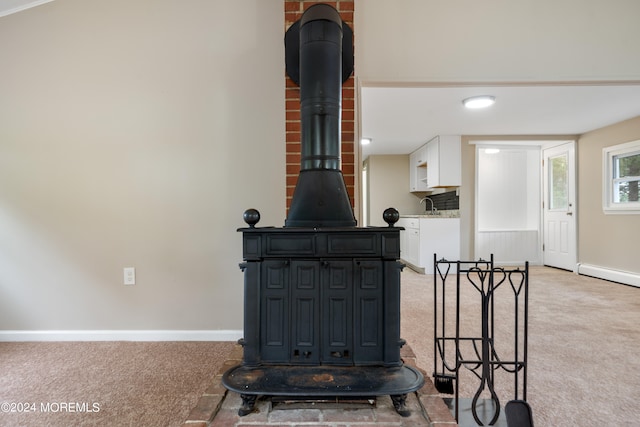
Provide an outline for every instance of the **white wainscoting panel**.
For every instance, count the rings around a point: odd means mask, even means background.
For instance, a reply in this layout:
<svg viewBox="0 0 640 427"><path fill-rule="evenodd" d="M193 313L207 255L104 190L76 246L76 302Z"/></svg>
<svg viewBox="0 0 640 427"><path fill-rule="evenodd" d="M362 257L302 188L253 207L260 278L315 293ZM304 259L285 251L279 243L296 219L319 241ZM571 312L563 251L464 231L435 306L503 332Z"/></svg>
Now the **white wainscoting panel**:
<svg viewBox="0 0 640 427"><path fill-rule="evenodd" d="M500 265L522 265L526 261L534 265L541 263L540 256L540 251L539 232L536 230L497 230L493 231L480 231L476 233L475 252L475 258L489 259L490 255L493 254L495 264Z"/></svg>

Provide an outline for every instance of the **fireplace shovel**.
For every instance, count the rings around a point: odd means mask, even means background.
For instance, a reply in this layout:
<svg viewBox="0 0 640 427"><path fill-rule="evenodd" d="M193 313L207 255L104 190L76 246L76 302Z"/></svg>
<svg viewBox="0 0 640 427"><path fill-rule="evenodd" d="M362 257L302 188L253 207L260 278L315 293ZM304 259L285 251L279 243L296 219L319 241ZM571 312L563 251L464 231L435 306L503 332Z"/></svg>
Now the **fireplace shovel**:
<svg viewBox="0 0 640 427"><path fill-rule="evenodd" d="M505 407L506 418L508 427L533 427L533 420L531 408L527 402L522 400L513 400L508 402Z"/></svg>

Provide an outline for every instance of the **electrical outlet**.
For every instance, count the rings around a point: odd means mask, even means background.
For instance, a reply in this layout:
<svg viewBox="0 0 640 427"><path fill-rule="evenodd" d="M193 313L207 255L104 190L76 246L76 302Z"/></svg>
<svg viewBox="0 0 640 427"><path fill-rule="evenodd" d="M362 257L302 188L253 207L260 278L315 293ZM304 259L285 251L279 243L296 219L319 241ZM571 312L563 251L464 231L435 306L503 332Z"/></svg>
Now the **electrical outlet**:
<svg viewBox="0 0 640 427"><path fill-rule="evenodd" d="M131 267L127 267L129 268L124 268L124 285L135 285L135 268Z"/></svg>

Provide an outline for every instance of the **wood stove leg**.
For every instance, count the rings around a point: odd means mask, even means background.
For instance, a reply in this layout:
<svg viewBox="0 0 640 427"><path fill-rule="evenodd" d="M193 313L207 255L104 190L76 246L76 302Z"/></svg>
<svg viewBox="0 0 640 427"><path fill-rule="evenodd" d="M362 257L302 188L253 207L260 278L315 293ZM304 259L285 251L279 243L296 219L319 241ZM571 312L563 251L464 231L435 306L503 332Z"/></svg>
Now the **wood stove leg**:
<svg viewBox="0 0 640 427"><path fill-rule="evenodd" d="M255 408L255 404L258 396L256 395L251 395L241 394L240 396L242 400L242 404L238 412L238 416L245 416L253 412Z"/></svg>
<svg viewBox="0 0 640 427"><path fill-rule="evenodd" d="M409 417L411 413L409 409L406 406L406 402L407 394L402 394L398 395L389 395L392 401L395 409L397 413L403 417Z"/></svg>

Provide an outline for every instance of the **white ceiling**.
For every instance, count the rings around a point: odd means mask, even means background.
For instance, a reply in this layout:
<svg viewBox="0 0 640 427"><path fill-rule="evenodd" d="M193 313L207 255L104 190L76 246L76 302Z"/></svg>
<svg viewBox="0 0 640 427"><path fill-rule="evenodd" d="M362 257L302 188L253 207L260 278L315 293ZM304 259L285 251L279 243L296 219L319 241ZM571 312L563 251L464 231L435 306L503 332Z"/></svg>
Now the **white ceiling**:
<svg viewBox="0 0 640 427"><path fill-rule="evenodd" d="M500 86L427 87L417 88L362 87L361 95L362 137L372 138L372 144L363 147L363 159L372 154L407 154L437 135L572 135L579 134L640 115L640 84L634 85L606 85ZM474 95L494 95L497 101L492 107L481 110L468 110L463 107L462 100Z"/></svg>
<svg viewBox="0 0 640 427"><path fill-rule="evenodd" d="M17 12L49 2L54 0L0 0L0 17L12 14Z"/></svg>

